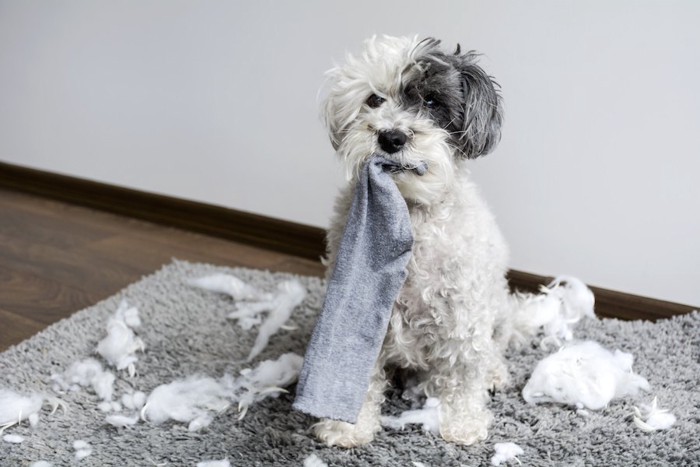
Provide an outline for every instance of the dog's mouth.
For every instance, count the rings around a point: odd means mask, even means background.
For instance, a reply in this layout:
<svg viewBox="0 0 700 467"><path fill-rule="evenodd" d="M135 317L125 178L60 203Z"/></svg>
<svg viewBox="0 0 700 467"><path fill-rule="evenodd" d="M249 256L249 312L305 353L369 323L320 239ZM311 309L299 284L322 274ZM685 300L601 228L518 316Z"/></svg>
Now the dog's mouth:
<svg viewBox="0 0 700 467"><path fill-rule="evenodd" d="M385 156L378 154L374 154L373 158L381 165L383 170L392 174L396 174L406 172L412 172L420 176L426 174L428 170L428 166L426 162L422 161L416 164L414 163L404 163L386 158Z"/></svg>

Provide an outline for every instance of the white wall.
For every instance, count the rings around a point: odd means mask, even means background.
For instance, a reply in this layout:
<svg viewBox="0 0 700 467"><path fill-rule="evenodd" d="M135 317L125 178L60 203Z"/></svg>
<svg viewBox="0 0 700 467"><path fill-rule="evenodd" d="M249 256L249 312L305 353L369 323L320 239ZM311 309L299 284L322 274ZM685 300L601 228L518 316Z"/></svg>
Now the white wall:
<svg viewBox="0 0 700 467"><path fill-rule="evenodd" d="M502 144L493 155L473 163L472 171L490 201L512 246L512 267L540 274L572 273L598 286L684 303L700 304L700 188L696 182L700 167L700 2L596 1L479 2L475 1L379 1L327 2L134 0L115 2L85 1L0 1L0 160L324 227L342 174L319 122L316 98L325 70L372 33L432 35L486 53L482 63L501 83L507 109Z"/></svg>

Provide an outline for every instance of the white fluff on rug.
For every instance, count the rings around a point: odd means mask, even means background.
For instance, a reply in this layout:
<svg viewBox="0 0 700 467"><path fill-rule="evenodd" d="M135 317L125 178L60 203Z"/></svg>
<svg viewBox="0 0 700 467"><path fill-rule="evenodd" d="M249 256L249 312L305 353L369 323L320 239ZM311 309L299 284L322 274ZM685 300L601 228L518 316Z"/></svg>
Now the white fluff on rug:
<svg viewBox="0 0 700 467"><path fill-rule="evenodd" d="M76 460L81 460L91 455L93 451L91 446L87 442L83 440L77 440L73 442L73 447L75 451L74 455Z"/></svg>
<svg viewBox="0 0 700 467"><path fill-rule="evenodd" d="M0 389L0 433L9 427L20 423L25 420L39 420L35 417L41 409L44 402L44 397L34 393L26 395L20 394L12 390L6 389Z"/></svg>
<svg viewBox="0 0 700 467"><path fill-rule="evenodd" d="M209 377L202 377L192 376L186 379L174 381L168 384L161 385L154 389L148 397L141 413L141 418L154 424L158 425L168 420L173 420L185 423L190 423L190 431L194 431L208 425L212 421L211 412L224 412L230 405L230 393L221 382Z"/></svg>
<svg viewBox="0 0 700 467"><path fill-rule="evenodd" d="M632 372L633 355L617 350L613 353L592 340L579 343L568 345L539 362L522 392L523 398L529 403L555 402L593 410L604 408L612 399L636 394L641 390L649 390L650 386L646 379Z"/></svg>
<svg viewBox="0 0 700 467"><path fill-rule="evenodd" d="M290 280L279 283L277 288L277 292L271 299L258 303L239 304L237 311L231 313L228 317L232 319L254 319L259 313L267 311L268 315L262 323L258 331L258 335L247 359L249 362L262 352L269 342L270 337L280 330L289 318L296 307L301 304L306 296L306 289L298 280Z"/></svg>
<svg viewBox="0 0 700 467"><path fill-rule="evenodd" d="M141 411L141 419L158 425L168 420L173 420L184 423L189 423L188 430L195 431L207 426L212 422L215 415L228 409L232 403L238 402L242 418L250 405L269 397L276 397L286 390L282 389L297 380L303 361L302 357L293 353L285 353L276 360L263 361L253 369L243 369L239 378L233 378L230 374L218 379L194 376L159 386L152 391Z"/></svg>
<svg viewBox="0 0 700 467"><path fill-rule="evenodd" d="M23 442L24 442L25 438L20 435L8 434L3 436L3 440L6 442L13 444L19 444Z"/></svg>
<svg viewBox="0 0 700 467"><path fill-rule="evenodd" d="M89 386L102 401L111 401L113 396L113 388L115 377L113 373L104 370L101 363L91 357L83 360L72 363L64 373L60 374L52 374L51 379L54 383L54 390L75 391Z"/></svg>
<svg viewBox="0 0 700 467"><path fill-rule="evenodd" d="M231 465L227 458L222 460L218 460L204 461L197 463L197 467L231 467Z"/></svg>
<svg viewBox="0 0 700 467"><path fill-rule="evenodd" d="M541 329L544 334L541 344L544 346L550 343L560 346L562 341L570 341L573 337L573 327L583 318L595 318L594 307L595 299L593 293L585 284L575 277L562 275L557 277L546 287L540 287L540 295L518 294L513 295L514 307L519 310L514 316L513 329L524 331L526 335L532 335ZM520 338L521 343L525 338Z"/></svg>
<svg viewBox="0 0 700 467"><path fill-rule="evenodd" d="M119 370L127 369L130 376L135 374L135 363L138 359L135 354L138 351L145 351L145 346L142 340L136 336L133 329L139 327L141 324L137 308L129 306L126 301L122 301L113 316L109 318L106 327L107 335L98 343L96 351L108 362Z"/></svg>
<svg viewBox="0 0 700 467"><path fill-rule="evenodd" d="M303 467L328 467L328 464L321 459L315 454L313 453L306 457L303 463Z"/></svg>
<svg viewBox="0 0 700 467"><path fill-rule="evenodd" d="M518 456L524 454L524 450L516 444L511 442L504 443L498 443L494 444L495 453L491 459L491 463L493 466L497 466L515 459L519 464L521 463L517 457Z"/></svg>
<svg viewBox="0 0 700 467"><path fill-rule="evenodd" d="M650 405L642 405L641 409L636 407L633 408L633 421L638 428L646 432L651 432L659 430L664 430L670 428L676 421L676 417L669 410L659 408L657 398L655 397Z"/></svg>
<svg viewBox="0 0 700 467"><path fill-rule="evenodd" d="M238 402L241 413L239 419L244 417L250 405L269 397L277 397L280 393L285 392L284 388L297 380L303 363L303 357L293 353L286 353L274 360L267 360L260 363L253 369L245 369L240 372L240 377L234 382L231 388L235 398Z"/></svg>
<svg viewBox="0 0 700 467"><path fill-rule="evenodd" d="M237 277L229 274L214 274L194 279L187 280L187 283L191 286L218 293L222 293L230 296L235 300L267 300L269 296L263 293L256 288L247 284Z"/></svg>
<svg viewBox="0 0 700 467"><path fill-rule="evenodd" d="M398 417L390 416L381 416L381 425L394 429L403 430L407 424L421 424L423 431L430 432L434 434L439 434L440 414L440 404L438 398L427 398L424 405L421 409L408 410L401 413Z"/></svg>
<svg viewBox="0 0 700 467"><path fill-rule="evenodd" d="M53 464L47 461L46 461L40 460L42 461L37 461L30 464L30 467L53 467Z"/></svg>

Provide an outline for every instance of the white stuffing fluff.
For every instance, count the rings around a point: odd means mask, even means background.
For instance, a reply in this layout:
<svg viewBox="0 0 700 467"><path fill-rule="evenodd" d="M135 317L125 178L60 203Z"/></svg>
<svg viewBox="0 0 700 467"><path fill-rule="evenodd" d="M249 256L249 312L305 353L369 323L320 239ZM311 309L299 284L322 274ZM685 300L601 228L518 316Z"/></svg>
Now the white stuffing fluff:
<svg viewBox="0 0 700 467"><path fill-rule="evenodd" d="M587 341L566 346L539 362L522 392L523 398L529 403L555 402L593 410L597 410L606 406L612 399L637 394L640 390L650 390L649 384L646 379L632 372L633 356L618 350L611 352L596 342Z"/></svg>
<svg viewBox="0 0 700 467"><path fill-rule="evenodd" d="M44 460L40 461L37 461L31 464L30 463L30 467L53 467L53 464L47 461L42 461Z"/></svg>
<svg viewBox="0 0 700 467"><path fill-rule="evenodd" d="M168 420L173 420L184 423L189 423L188 430L196 431L210 424L216 414L225 411L232 403L239 402L240 418L244 416L249 406L268 397L275 397L286 390L282 389L297 380L304 359L293 353L287 353L274 360L262 361L255 369L243 369L239 378L235 379L228 374L218 380L208 377L192 377L159 386L152 391L141 411L141 418L155 424L160 424Z"/></svg>
<svg viewBox="0 0 700 467"><path fill-rule="evenodd" d="M81 460L91 455L92 453L92 448L86 441L82 440L77 440L73 442L73 447L75 451L75 460Z"/></svg>
<svg viewBox="0 0 700 467"><path fill-rule="evenodd" d="M284 324L289 318L296 307L303 301L306 296L306 290L302 284L296 280L290 280L279 283L277 289L277 294L267 300L257 303L249 303L243 304L239 303L237 311L230 313L228 317L232 319L255 319L257 314L265 311L269 312L268 316L262 323L258 331L258 335L247 359L249 362L262 352L267 345L271 336L275 334ZM247 321L248 326L252 321Z"/></svg>
<svg viewBox="0 0 700 467"><path fill-rule="evenodd" d="M90 358L73 363L63 374L55 374L50 377L55 383L54 389L77 391L82 387L91 387L101 400L106 401L111 401L113 394L113 388L115 377L113 373L104 370L100 362L91 358Z"/></svg>
<svg viewBox="0 0 700 467"><path fill-rule="evenodd" d="M25 439L23 436L19 435L8 434L3 436L4 441L9 443L18 444L22 443Z"/></svg>
<svg viewBox="0 0 700 467"><path fill-rule="evenodd" d="M122 301L114 315L109 318L106 326L107 336L99 342L96 350L104 359L119 370L127 369L130 375L135 375L135 363L138 359L135 354L138 351L145 351L145 346L142 340L135 335L133 328L139 327L141 324L137 309L128 305L126 301Z"/></svg>
<svg viewBox="0 0 700 467"><path fill-rule="evenodd" d="M275 294L266 294L247 284L235 276L226 274L216 274L195 279L188 280L188 285L219 293L227 294L236 300L236 311L229 314L228 318L238 320L238 324L245 330L249 330L254 326L261 323L256 340L246 361L251 361L262 352L269 342L270 337L283 327L293 311L306 297L306 290L298 280L290 280L279 283ZM268 317L263 321L260 314L268 311Z"/></svg>
<svg viewBox="0 0 700 467"><path fill-rule="evenodd" d="M643 431L648 432L652 432L658 430L664 430L670 428L676 421L676 417L668 409L659 409L657 398L655 397L650 406L644 405L640 408L634 407L633 420L636 426Z"/></svg>
<svg viewBox="0 0 700 467"><path fill-rule="evenodd" d="M494 466L498 466L505 462L508 462L512 460L516 460L519 464L520 462L517 458L518 454L519 455L525 454L522 448L516 444L511 442L505 443L496 443L494 446L495 453L491 459L491 464Z"/></svg>
<svg viewBox="0 0 700 467"><path fill-rule="evenodd" d="M140 411L144 405L146 401L146 394L140 391L136 391L132 393L127 393L122 395L121 400L122 405L127 409L131 410Z"/></svg>
<svg viewBox="0 0 700 467"><path fill-rule="evenodd" d="M39 420L35 416L41 409L45 398L37 394L22 395L14 391L7 389L0 389L0 434L7 428L20 423L24 420L30 419Z"/></svg>
<svg viewBox="0 0 700 467"><path fill-rule="evenodd" d="M425 405L421 409L409 410L402 412L398 417L390 416L381 416L381 425L395 429L403 430L407 424L421 424L423 431L430 432L434 434L439 434L440 414L440 404L438 398L426 398Z"/></svg>
<svg viewBox="0 0 700 467"><path fill-rule="evenodd" d="M189 285L199 288L231 296L235 300L264 300L269 297L254 287L247 284L237 277L229 274L214 274L211 275L187 281Z"/></svg>
<svg viewBox="0 0 700 467"><path fill-rule="evenodd" d="M231 465L227 458L219 461L214 460L210 461L204 461L197 463L197 467L231 467Z"/></svg>
<svg viewBox="0 0 700 467"><path fill-rule="evenodd" d="M132 425L134 425L139 421L138 415L130 416L114 414L106 417L105 421L110 424L116 427L121 428Z"/></svg>
<svg viewBox="0 0 700 467"><path fill-rule="evenodd" d="M253 369L245 369L240 372L241 376L233 384L232 388L235 398L239 402L240 418L244 417L249 406L268 397L277 397L280 393L285 392L284 388L297 380L304 358L294 353L285 353L276 360L267 360L260 363Z"/></svg>
<svg viewBox="0 0 700 467"><path fill-rule="evenodd" d="M209 412L224 412L230 405L230 394L223 383L212 378L206 377L197 377L193 376L183 380L177 380L170 383L161 385L154 389L148 397L140 415L143 419L157 425L171 419L177 421L190 424L189 430L194 431L207 425L212 420Z"/></svg>
<svg viewBox="0 0 700 467"><path fill-rule="evenodd" d="M532 334L541 328L545 336L541 342L543 346L551 342L557 345L561 345L561 341L570 341L573 337L573 326L585 317L595 318L594 307L595 299L593 293L585 284L575 277L562 275L557 277L546 287L541 287L541 294L528 296L527 297L515 295L515 299L523 301L516 306L521 310L515 317L515 328L526 330Z"/></svg>
<svg viewBox="0 0 700 467"><path fill-rule="evenodd" d="M321 459L315 454L311 453L307 458L306 457L303 463L303 467L328 467L328 464Z"/></svg>

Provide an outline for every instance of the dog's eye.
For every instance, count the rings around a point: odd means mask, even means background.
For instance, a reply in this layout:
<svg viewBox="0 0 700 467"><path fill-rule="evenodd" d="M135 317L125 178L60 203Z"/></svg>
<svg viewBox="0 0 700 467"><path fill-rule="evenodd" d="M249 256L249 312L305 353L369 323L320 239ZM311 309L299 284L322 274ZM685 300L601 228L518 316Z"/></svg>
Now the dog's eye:
<svg viewBox="0 0 700 467"><path fill-rule="evenodd" d="M439 106L439 102L432 96L427 96L424 101L424 104L427 108L431 109L435 108Z"/></svg>
<svg viewBox="0 0 700 467"><path fill-rule="evenodd" d="M381 106L385 101L385 99L375 94L373 94L366 100L366 104L371 108L377 108Z"/></svg>

